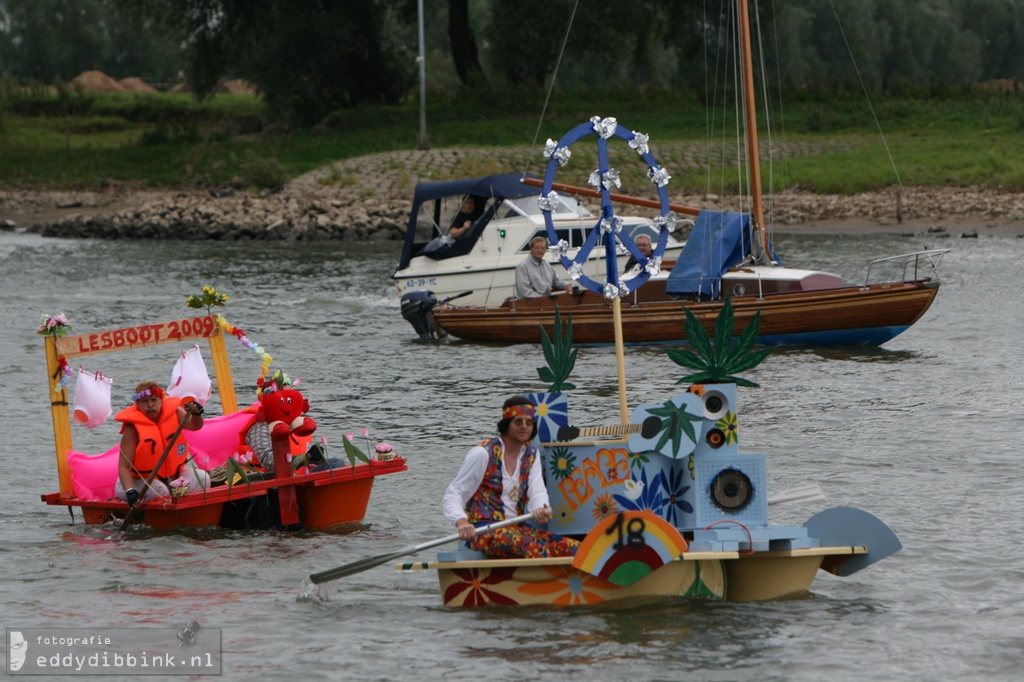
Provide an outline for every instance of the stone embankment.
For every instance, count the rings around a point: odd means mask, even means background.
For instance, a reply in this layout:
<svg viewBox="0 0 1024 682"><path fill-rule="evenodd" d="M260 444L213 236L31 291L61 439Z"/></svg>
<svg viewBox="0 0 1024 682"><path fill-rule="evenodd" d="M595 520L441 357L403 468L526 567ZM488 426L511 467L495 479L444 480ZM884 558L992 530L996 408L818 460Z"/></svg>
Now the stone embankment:
<svg viewBox="0 0 1024 682"><path fill-rule="evenodd" d="M403 238L412 191L418 181L455 179L501 172L521 172L528 154L522 149L478 149L411 151L371 155L328 166L293 180L281 192L256 194L237 188L153 191L113 185L99 192L49 192L37 190L0 190L0 228L18 228L52 237L85 238L249 240L391 240ZM840 223L845 231L964 234L1024 234L1024 196L995 190L947 188L908 188L902 197L894 190L850 196L824 195L790 191L774 195L766 209L776 231L825 231ZM732 198L671 196L673 202L699 208L736 209ZM653 212L630 208L621 212L648 215ZM685 157L675 159L678 167L691 165ZM536 158L531 169L538 173Z"/></svg>

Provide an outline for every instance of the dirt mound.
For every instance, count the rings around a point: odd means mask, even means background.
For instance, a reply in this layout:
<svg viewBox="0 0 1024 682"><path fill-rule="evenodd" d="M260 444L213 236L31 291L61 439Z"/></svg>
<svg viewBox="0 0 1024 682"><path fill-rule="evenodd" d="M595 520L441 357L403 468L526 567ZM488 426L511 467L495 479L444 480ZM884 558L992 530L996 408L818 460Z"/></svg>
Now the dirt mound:
<svg viewBox="0 0 1024 682"><path fill-rule="evenodd" d="M119 80L118 82L126 92L147 93L156 93L158 91L140 78L136 77L130 77Z"/></svg>
<svg viewBox="0 0 1024 682"><path fill-rule="evenodd" d="M126 92L125 88L116 80L109 76L99 71L92 70L84 72L72 79L71 83L79 85L85 92Z"/></svg>
<svg viewBox="0 0 1024 682"><path fill-rule="evenodd" d="M229 93L234 94L246 94L248 95L257 94L257 87L253 84L247 81L240 79L234 79L223 83Z"/></svg>
<svg viewBox="0 0 1024 682"><path fill-rule="evenodd" d="M193 88L189 83L182 81L173 86L168 92L173 93L189 93L193 92ZM226 94L230 92L227 87L223 82L218 82L212 91L216 93Z"/></svg>

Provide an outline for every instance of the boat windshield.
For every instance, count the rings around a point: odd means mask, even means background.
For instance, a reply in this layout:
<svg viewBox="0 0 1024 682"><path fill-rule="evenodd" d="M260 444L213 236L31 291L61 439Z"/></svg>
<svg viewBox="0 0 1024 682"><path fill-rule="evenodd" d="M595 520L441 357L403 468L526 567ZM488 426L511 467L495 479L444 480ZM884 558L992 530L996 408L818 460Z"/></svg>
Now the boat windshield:
<svg viewBox="0 0 1024 682"><path fill-rule="evenodd" d="M542 212L539 206L539 194L511 199L506 199L503 206L503 212L499 217L508 218L519 216L541 216ZM553 215L563 217L567 214L574 216L590 218L593 214L588 209L580 204L573 197L559 195L557 204L554 208Z"/></svg>
<svg viewBox="0 0 1024 682"><path fill-rule="evenodd" d="M555 231L559 240L565 240L570 249L581 247L586 240L588 231L593 225L574 226L570 227L556 224ZM648 222L628 222L623 225L623 232L627 235L626 239L634 240L641 234L647 235L656 244L659 237L658 229ZM519 249L523 252L528 252L530 242L535 236L549 237L545 227L539 227ZM676 233L671 233L667 244L671 245L681 243ZM626 253L625 248L620 245L618 247L620 253Z"/></svg>

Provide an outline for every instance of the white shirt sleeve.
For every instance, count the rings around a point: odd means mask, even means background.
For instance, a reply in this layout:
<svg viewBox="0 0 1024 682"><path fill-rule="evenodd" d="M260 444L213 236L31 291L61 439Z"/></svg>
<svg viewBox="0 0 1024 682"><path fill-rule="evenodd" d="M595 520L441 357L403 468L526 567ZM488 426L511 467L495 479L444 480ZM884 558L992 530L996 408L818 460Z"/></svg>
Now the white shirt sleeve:
<svg viewBox="0 0 1024 682"><path fill-rule="evenodd" d="M543 467L541 453L538 451L530 470L527 489L528 500L527 511L532 512L545 506L549 506L549 499L543 477Z"/></svg>
<svg viewBox="0 0 1024 682"><path fill-rule="evenodd" d="M447 520L454 525L460 519L468 518L465 509L467 503L480 486L485 475L488 461L488 454L486 449L480 446L475 446L468 453L458 473L446 490L443 497L443 511Z"/></svg>

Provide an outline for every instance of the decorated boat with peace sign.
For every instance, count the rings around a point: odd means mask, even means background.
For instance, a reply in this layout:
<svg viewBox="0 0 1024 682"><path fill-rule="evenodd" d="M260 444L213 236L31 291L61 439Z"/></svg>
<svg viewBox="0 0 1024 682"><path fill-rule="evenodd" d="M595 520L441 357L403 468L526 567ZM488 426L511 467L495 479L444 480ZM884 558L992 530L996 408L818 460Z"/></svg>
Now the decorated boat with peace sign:
<svg viewBox="0 0 1024 682"><path fill-rule="evenodd" d="M271 355L212 308L223 305L228 297L207 286L201 295L188 297L189 308L206 308L206 315L78 334L74 333L65 314L43 315L38 333L44 338L59 487L59 491L41 495L46 504L67 507L73 520L76 507L88 525L120 520L122 529L132 522L163 530L194 526L219 526L241 529L335 529L363 520L375 477L407 470L406 463L385 443L372 443L366 428L361 439L348 433L341 440L345 459L328 457L326 437L314 443L315 420L307 414L309 404L298 390L298 383L280 370L270 375ZM165 446L141 437L135 459L150 441L156 465L135 477L145 479L143 499L131 507L115 494L122 455L118 427L105 424L111 413L111 388L120 389L122 381L110 367L71 370L73 362L132 351L162 360L156 365L175 363L167 386L146 389L168 401L197 402L205 408L221 407L219 416L208 409L201 429L184 431L187 415ZM239 409L225 339L232 336L261 358L258 401ZM75 429L108 429L112 447L94 455L78 450L72 442ZM181 456L176 478L159 481L167 456ZM210 380L197 342L206 339L212 358L215 382ZM189 490L186 478L209 481L207 487ZM265 435L259 444L247 438L251 432ZM103 436L90 436L92 442L102 442ZM131 388L122 390L126 404Z"/></svg>
<svg viewBox="0 0 1024 682"><path fill-rule="evenodd" d="M539 369L540 379L551 384L545 392L529 394L537 426L536 439L553 516L546 529L581 541L574 555L533 558L494 558L462 546L438 554L436 561L402 563L399 568L436 570L445 606L534 605L576 605L682 597L743 601L773 599L808 591L819 568L845 577L900 550L900 541L886 525L868 512L844 506L820 511L800 526L769 523L769 503L818 498L818 490L769 496L765 455L740 451L741 440L737 387L757 385L738 375L758 365L771 350L757 347L761 317L757 312L738 329L731 300L725 299L710 333L692 311L683 308L688 348L666 348L669 359L695 371L679 380L689 388L628 408L620 300L644 284L656 268L647 269L627 283L619 279L613 248L618 223L607 194L614 174L608 164L607 139L621 136L646 160L662 201L655 265L672 223L662 171L639 136L610 119L595 119L574 129L559 144L549 144L550 159L540 206L554 193L551 185L554 168L568 157L560 151L577 138L597 135L600 167L593 174L604 195L602 214L582 249L604 240L608 276L595 279L570 265L570 272L581 285L606 299L612 315L619 385L618 424L589 427L572 426L568 379L578 355L573 345L573 317L563 325L561 313L554 311L551 332L538 330L548 367ZM314 584L336 579L460 537L456 535L311 575ZM476 528L477 535L530 520L526 514ZM510 478L503 472L486 474L496 481ZM507 466L499 454L491 468ZM502 483L502 499L513 483Z"/></svg>

